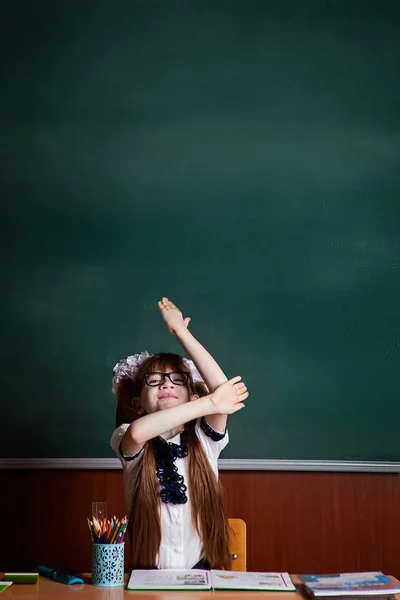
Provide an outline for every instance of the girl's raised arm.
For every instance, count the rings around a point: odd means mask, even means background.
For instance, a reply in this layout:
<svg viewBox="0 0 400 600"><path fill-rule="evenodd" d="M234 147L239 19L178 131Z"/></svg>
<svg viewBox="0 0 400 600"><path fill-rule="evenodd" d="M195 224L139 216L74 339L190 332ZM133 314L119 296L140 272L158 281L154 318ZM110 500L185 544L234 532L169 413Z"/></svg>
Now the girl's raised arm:
<svg viewBox="0 0 400 600"><path fill-rule="evenodd" d="M191 333L188 328L190 318L183 318L182 312L165 296L158 304L161 314L164 319L171 334L175 335L184 349L188 356L195 364L209 390L210 393L214 392L220 385L227 381L225 374L211 355ZM225 431L227 419L227 414L209 414L206 419L209 425L215 430L219 432Z"/></svg>

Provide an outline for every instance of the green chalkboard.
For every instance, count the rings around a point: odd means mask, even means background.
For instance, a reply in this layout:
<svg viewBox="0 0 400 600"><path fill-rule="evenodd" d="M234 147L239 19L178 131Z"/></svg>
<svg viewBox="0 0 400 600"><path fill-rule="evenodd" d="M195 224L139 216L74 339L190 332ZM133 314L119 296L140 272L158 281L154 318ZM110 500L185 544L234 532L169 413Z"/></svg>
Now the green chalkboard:
<svg viewBox="0 0 400 600"><path fill-rule="evenodd" d="M243 375L251 392L246 409L230 419L231 442L223 457L399 461L400 201L400 4L396 1L312 0L224 1L16 0L2 6L1 127L1 215L3 287L1 298L2 334L2 424L0 457L112 457L108 442L114 426L115 402L110 390L113 365L125 354L141 351L179 351L178 344L165 330L155 304L162 295L170 296L192 319L192 331L209 348L229 376Z"/></svg>

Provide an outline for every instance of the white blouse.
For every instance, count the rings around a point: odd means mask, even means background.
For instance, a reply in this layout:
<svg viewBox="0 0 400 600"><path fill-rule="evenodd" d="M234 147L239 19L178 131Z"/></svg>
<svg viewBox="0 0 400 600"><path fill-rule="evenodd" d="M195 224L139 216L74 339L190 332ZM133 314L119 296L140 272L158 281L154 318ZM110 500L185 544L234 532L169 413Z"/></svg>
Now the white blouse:
<svg viewBox="0 0 400 600"><path fill-rule="evenodd" d="M175 459L175 463L179 474L183 476L185 484L188 488L186 492L188 499L187 503L181 504L164 503L160 498L160 510L162 538L157 563L158 569L176 569L181 568L190 569L199 562L202 557L202 542L192 522L191 513L191 502L190 489L188 485L188 457ZM137 464L143 455L142 451L131 460L127 460L122 457L119 450L120 443L130 423L126 423L115 429L110 442L111 446L120 460L123 468L124 486L126 499L129 511L132 491L132 475ZM218 479L218 457L229 441L228 431L220 441L214 441L204 433L200 426L200 418L196 424L196 432L214 472ZM181 439L181 433L166 442L180 445ZM158 481L160 491L161 487Z"/></svg>

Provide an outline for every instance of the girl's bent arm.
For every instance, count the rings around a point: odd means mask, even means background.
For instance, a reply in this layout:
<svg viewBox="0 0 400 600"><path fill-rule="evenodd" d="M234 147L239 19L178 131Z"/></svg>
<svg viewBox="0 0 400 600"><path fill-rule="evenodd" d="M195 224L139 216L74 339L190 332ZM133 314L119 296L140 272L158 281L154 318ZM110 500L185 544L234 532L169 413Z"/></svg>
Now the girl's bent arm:
<svg viewBox="0 0 400 600"><path fill-rule="evenodd" d="M131 423L124 436L122 444L124 456L133 456L141 450L145 442L199 417L217 414L230 414L236 412L244 407L243 401L248 397L247 389L240 377L236 377L220 386L213 394L192 400L183 404L145 415Z"/></svg>
<svg viewBox="0 0 400 600"><path fill-rule="evenodd" d="M136 420L130 425L125 434L123 441L123 450L125 455L135 455L143 446L145 442L184 424L189 421L211 413L215 408L210 400L210 396L206 396L178 406L173 407L145 415Z"/></svg>

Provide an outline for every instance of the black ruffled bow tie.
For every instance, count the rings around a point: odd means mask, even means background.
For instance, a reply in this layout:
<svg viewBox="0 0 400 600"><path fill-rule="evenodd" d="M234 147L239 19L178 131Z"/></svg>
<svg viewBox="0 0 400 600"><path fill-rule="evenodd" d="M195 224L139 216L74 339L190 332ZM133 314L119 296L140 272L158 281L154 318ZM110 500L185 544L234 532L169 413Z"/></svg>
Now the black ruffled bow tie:
<svg viewBox="0 0 400 600"><path fill-rule="evenodd" d="M187 489L182 475L179 475L178 470L174 462L178 458L184 458L188 455L186 433L184 430L181 434L181 443L180 445L167 441L160 437L153 439L153 446L156 464L156 473L162 489L160 493L161 500L165 503L182 504L186 503L188 499L185 493Z"/></svg>

